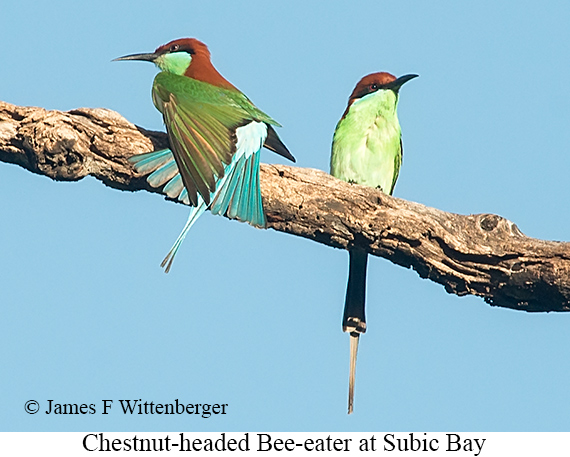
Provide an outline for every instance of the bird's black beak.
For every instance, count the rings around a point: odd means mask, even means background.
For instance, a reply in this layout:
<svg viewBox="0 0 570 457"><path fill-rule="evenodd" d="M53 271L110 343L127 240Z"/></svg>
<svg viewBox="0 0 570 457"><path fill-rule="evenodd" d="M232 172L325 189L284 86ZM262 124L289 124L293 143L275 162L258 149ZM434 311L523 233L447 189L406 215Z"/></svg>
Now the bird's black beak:
<svg viewBox="0 0 570 457"><path fill-rule="evenodd" d="M120 57L116 58L111 61L127 61L131 60L140 61L145 61L154 62L154 60L159 56L155 53L143 53L139 54L133 54Z"/></svg>
<svg viewBox="0 0 570 457"><path fill-rule="evenodd" d="M414 74L409 74L400 77L393 81L393 82L386 84L386 88L390 89L396 92L398 92L402 85L411 80L419 76L420 75Z"/></svg>

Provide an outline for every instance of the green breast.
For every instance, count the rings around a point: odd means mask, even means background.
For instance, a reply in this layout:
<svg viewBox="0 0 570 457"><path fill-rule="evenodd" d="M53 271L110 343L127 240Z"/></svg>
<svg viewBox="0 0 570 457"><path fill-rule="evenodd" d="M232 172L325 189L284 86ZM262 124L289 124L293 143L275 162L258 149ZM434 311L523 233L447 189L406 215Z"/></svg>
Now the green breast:
<svg viewBox="0 0 570 457"><path fill-rule="evenodd" d="M399 171L402 158L401 139L401 132L396 110L397 106L397 96L392 90L380 90L356 101L352 104L346 116L340 120L336 128L333 140L331 159L331 175L343 180L373 187L379 187L385 192L391 194L393 190Z"/></svg>

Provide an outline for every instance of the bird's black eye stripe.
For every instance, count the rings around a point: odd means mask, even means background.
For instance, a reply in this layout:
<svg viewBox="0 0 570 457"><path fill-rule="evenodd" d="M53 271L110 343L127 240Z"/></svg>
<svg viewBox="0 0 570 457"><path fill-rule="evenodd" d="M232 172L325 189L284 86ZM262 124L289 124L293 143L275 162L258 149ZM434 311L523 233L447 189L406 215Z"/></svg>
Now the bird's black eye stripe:
<svg viewBox="0 0 570 457"><path fill-rule="evenodd" d="M169 47L167 52L169 53L180 52L187 52L188 54L193 55L194 53L193 49L183 44L183 45L178 44L174 44Z"/></svg>

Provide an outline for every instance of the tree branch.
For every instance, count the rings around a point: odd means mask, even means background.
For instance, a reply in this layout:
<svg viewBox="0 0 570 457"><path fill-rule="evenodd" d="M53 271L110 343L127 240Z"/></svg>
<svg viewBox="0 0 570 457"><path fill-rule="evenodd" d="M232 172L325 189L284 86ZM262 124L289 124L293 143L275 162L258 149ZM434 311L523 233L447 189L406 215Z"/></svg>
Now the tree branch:
<svg viewBox="0 0 570 457"><path fill-rule="evenodd" d="M523 235L515 224L497 215L485 214L464 216L445 212L416 203L394 198L374 189L342 182L321 171L278 165L261 164L261 183L264 206L270 228L310 239L329 246L346 249L356 245L366 248L370 254L383 257L399 265L415 269L420 276L444 285L447 292L459 295L473 294L482 297L492 305L528 311L570 311L570 243L537 240ZM168 147L165 133L144 130L130 123L117 113L106 109L78 109L67 112L52 111L31 107L19 107L0 101L0 161L17 164L34 173L45 175L55 180L78 180L90 174L109 186L122 190L160 192L150 187L144 178L136 174L127 160L132 155Z"/></svg>

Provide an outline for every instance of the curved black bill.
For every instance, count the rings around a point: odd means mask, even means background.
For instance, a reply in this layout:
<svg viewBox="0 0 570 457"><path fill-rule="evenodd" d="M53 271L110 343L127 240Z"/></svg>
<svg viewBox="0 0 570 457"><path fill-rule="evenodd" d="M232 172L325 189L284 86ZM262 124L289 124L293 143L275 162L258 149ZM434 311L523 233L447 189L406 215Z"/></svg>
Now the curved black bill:
<svg viewBox="0 0 570 457"><path fill-rule="evenodd" d="M111 61L126 61L130 60L143 61L147 61L152 62L158 57L157 54L153 53L141 53L139 54L133 54L120 57L114 59Z"/></svg>
<svg viewBox="0 0 570 457"><path fill-rule="evenodd" d="M400 77L393 81L393 82L386 84L385 88L391 89L395 91L398 91L401 86L407 82L417 77L419 77L419 75L415 74L409 74Z"/></svg>

